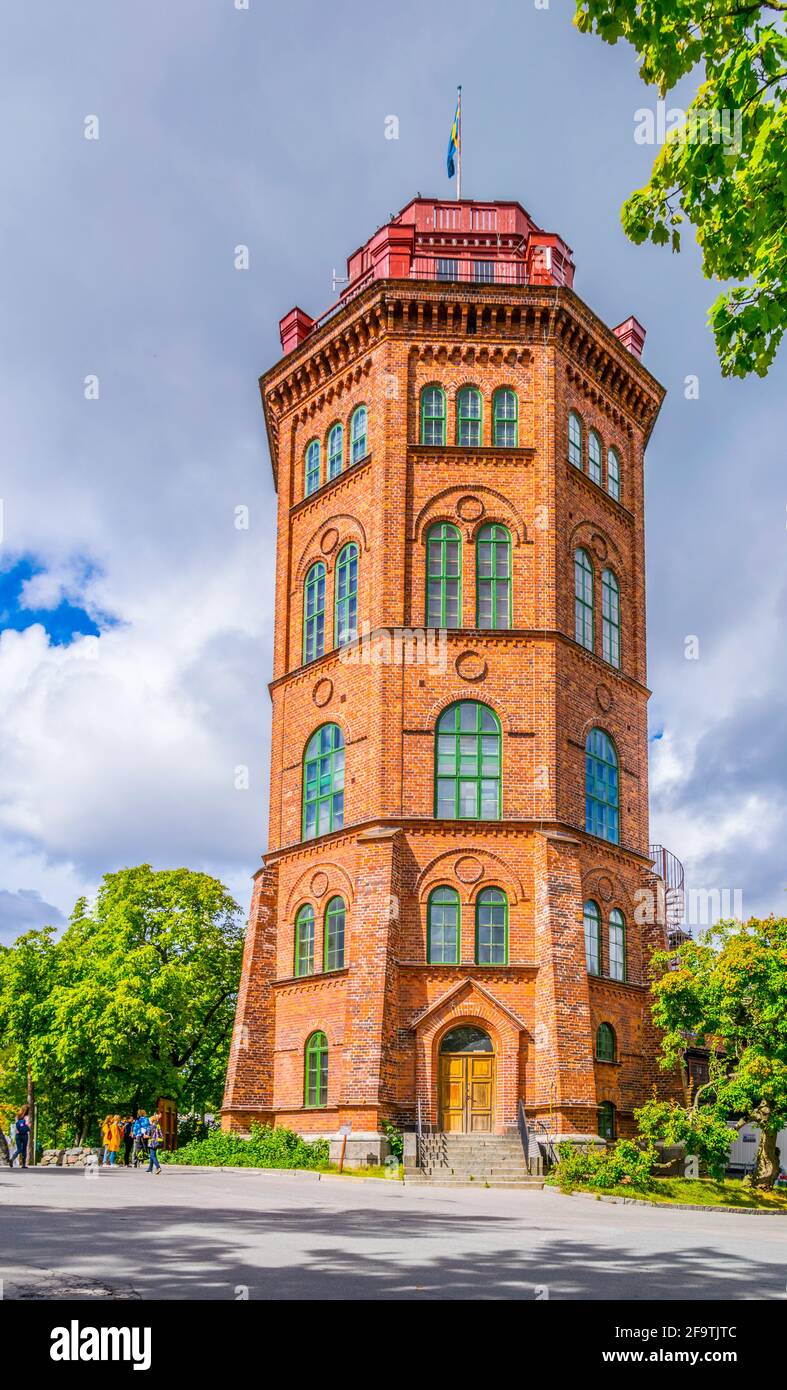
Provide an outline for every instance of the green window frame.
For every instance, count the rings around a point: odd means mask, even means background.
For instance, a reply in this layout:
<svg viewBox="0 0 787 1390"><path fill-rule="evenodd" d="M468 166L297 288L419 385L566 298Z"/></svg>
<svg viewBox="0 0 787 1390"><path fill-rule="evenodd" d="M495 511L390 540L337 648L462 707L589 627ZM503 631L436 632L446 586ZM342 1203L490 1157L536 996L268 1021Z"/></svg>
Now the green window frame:
<svg viewBox="0 0 787 1390"><path fill-rule="evenodd" d="M602 465L603 451L601 439L597 432L591 428L588 439L588 472L592 481L601 486L602 480Z"/></svg>
<svg viewBox="0 0 787 1390"><path fill-rule="evenodd" d="M351 465L359 464L368 454L368 414L366 405L361 405L356 408L351 417L350 430Z"/></svg>
<svg viewBox="0 0 787 1390"><path fill-rule="evenodd" d="M604 660L616 668L620 668L620 590L618 581L613 571L607 569L602 572L601 586L602 606L602 655Z"/></svg>
<svg viewBox="0 0 787 1390"><path fill-rule="evenodd" d="M335 646L340 648L356 640L358 633L358 571L359 555L358 546L351 541L345 545L339 553L336 564L334 593L335 597Z"/></svg>
<svg viewBox="0 0 787 1390"><path fill-rule="evenodd" d="M329 430L327 442L327 472L328 480L332 480L342 472L344 464L344 429L341 423L337 422Z"/></svg>
<svg viewBox="0 0 787 1390"><path fill-rule="evenodd" d="M315 923L315 916L313 907L309 904L304 904L298 911L295 921L294 944L294 968L293 972L295 977L307 976L314 973Z"/></svg>
<svg viewBox="0 0 787 1390"><path fill-rule="evenodd" d="M575 628L575 641L592 653L594 649L594 572L592 563L585 549L579 548L574 553Z"/></svg>
<svg viewBox="0 0 787 1390"><path fill-rule="evenodd" d="M446 399L444 390L436 385L430 385L423 388L421 395L420 426L420 441L422 445L446 446Z"/></svg>
<svg viewBox="0 0 787 1390"><path fill-rule="evenodd" d="M498 887L486 887L479 892L476 899L475 920L475 962L480 965L508 965L509 924L507 895Z"/></svg>
<svg viewBox="0 0 787 1390"><path fill-rule="evenodd" d="M304 583L303 630L303 664L313 661L323 655L325 647L325 615L326 569L324 562L316 561L308 570Z"/></svg>
<svg viewBox="0 0 787 1390"><path fill-rule="evenodd" d="M626 929L625 918L621 910L614 907L610 912L609 919L609 942L608 955L609 975L611 979L625 982L627 977L626 956Z"/></svg>
<svg viewBox="0 0 787 1390"><path fill-rule="evenodd" d="M513 448L518 447L518 395L512 388L504 387L496 390L493 397L493 442L496 447Z"/></svg>
<svg viewBox="0 0 787 1390"><path fill-rule="evenodd" d="M584 903L583 916L586 967L589 974L597 976L601 975L602 963L601 913L598 904L593 900L589 900Z"/></svg>
<svg viewBox="0 0 787 1390"><path fill-rule="evenodd" d="M345 956L346 904L341 896L335 896L328 903L325 911L324 932L323 971L330 972L344 968Z"/></svg>
<svg viewBox="0 0 787 1390"><path fill-rule="evenodd" d="M477 387L468 385L461 388L457 395L457 445L461 447L480 447L482 442L483 418L483 407L481 391Z"/></svg>
<svg viewBox="0 0 787 1390"><path fill-rule="evenodd" d="M610 1024L603 1022L597 1028L595 1046L596 1059L601 1062L612 1063L616 1061L616 1038L614 1030Z"/></svg>
<svg viewBox="0 0 787 1390"><path fill-rule="evenodd" d="M484 704L474 701L458 701L448 706L439 717L436 729L435 778L435 817L448 819L500 820L502 812L502 738L500 721L494 710Z"/></svg>
<svg viewBox="0 0 787 1390"><path fill-rule="evenodd" d="M581 470L583 469L583 421L576 411L570 410L568 417L568 458L570 463Z"/></svg>
<svg viewBox="0 0 787 1390"><path fill-rule="evenodd" d="M460 964L461 913L459 892L446 884L435 888L430 892L427 905L427 962L433 964Z"/></svg>
<svg viewBox="0 0 787 1390"><path fill-rule="evenodd" d="M310 738L304 753L302 839L312 839L342 828L344 821L344 781L345 753L343 733L337 724L328 723L319 727Z"/></svg>
<svg viewBox="0 0 787 1390"><path fill-rule="evenodd" d="M321 480L321 452L319 440L314 439L307 446L305 456L305 496L310 495L319 489Z"/></svg>
<svg viewBox="0 0 787 1390"><path fill-rule="evenodd" d="M619 771L617 754L612 741L603 729L595 728L588 733L586 741L586 808L585 827L587 832L612 843L619 844Z"/></svg>
<svg viewBox="0 0 787 1390"><path fill-rule="evenodd" d="M621 476L619 455L614 447L609 448L607 458L607 490L610 496L615 500L619 501L621 492L620 481Z"/></svg>
<svg viewBox="0 0 787 1390"><path fill-rule="evenodd" d="M511 625L511 560L512 544L510 531L497 523L483 526L478 532L476 538L476 626L483 629L508 629Z"/></svg>
<svg viewBox="0 0 787 1390"><path fill-rule="evenodd" d="M616 1134L616 1117L615 1106L610 1102L602 1102L598 1108L598 1130L599 1136L610 1142L614 1141Z"/></svg>
<svg viewBox="0 0 787 1390"><path fill-rule="evenodd" d="M426 625L430 627L455 629L461 627L462 617L462 540L458 528L450 523L443 522L434 524L429 530L426 539Z"/></svg>
<svg viewBox="0 0 787 1390"><path fill-rule="evenodd" d="M304 1104L306 1108L324 1108L327 1104L328 1078L328 1047L326 1035L321 1031L314 1031L307 1040L305 1048L304 1073Z"/></svg>

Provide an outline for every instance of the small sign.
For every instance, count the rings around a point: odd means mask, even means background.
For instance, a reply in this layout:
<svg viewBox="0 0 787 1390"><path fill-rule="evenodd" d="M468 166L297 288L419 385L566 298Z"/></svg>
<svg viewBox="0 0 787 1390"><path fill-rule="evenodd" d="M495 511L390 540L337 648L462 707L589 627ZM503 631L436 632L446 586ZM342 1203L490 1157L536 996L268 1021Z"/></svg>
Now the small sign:
<svg viewBox="0 0 787 1390"><path fill-rule="evenodd" d="M742 1135L742 1143L757 1143L757 1136L751 1135Z"/></svg>
<svg viewBox="0 0 787 1390"><path fill-rule="evenodd" d="M338 1128L337 1137L345 1137L349 1136L352 1131L352 1124L347 1124Z"/></svg>

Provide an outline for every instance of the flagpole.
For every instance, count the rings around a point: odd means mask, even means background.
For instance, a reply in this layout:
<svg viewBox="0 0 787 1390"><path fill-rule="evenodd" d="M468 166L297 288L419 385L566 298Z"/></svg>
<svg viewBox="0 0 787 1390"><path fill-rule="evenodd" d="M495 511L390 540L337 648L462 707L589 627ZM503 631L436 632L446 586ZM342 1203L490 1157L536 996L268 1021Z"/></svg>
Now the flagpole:
<svg viewBox="0 0 787 1390"><path fill-rule="evenodd" d="M462 160L462 122L461 99L462 85L458 84L458 105L459 113L458 134L459 138L457 154L458 158L457 201L461 200Z"/></svg>

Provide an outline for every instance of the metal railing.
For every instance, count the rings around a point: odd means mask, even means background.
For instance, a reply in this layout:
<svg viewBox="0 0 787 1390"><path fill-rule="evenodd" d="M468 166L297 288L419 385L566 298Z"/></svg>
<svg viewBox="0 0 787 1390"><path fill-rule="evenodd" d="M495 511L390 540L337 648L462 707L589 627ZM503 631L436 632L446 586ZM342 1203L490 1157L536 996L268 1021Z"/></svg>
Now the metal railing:
<svg viewBox="0 0 787 1390"><path fill-rule="evenodd" d="M530 1165L531 1159L538 1156L534 1151L534 1140L540 1150L544 1160L551 1165L557 1164L558 1158L549 1131L540 1119L528 1119L525 1112L524 1101L519 1099L517 1109L517 1125L526 1164Z"/></svg>
<svg viewBox="0 0 787 1390"><path fill-rule="evenodd" d="M654 872L664 883L665 899L665 925L668 931L681 928L685 913L685 873L683 864L676 855L661 845L657 844L649 846L649 855L653 862Z"/></svg>
<svg viewBox="0 0 787 1390"><path fill-rule="evenodd" d="M410 278L448 283L468 283L478 285L523 285L528 283L527 270L524 260L485 260L478 258L439 256L427 256L415 254L410 271Z"/></svg>

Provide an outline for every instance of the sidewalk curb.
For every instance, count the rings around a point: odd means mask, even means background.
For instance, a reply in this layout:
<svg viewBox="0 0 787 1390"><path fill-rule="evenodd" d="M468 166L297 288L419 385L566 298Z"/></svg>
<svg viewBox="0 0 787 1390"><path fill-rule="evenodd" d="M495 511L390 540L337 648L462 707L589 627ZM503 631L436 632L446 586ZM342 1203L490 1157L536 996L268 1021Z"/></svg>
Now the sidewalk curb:
<svg viewBox="0 0 787 1390"><path fill-rule="evenodd" d="M585 1191L575 1191L571 1193L563 1193L553 1185L545 1185L544 1190L554 1190L559 1196L578 1197L610 1204L630 1205L653 1208L660 1210L697 1211L712 1213L726 1213L746 1216L787 1217L787 1209L783 1211L720 1205L692 1204L624 1197L617 1195L596 1194Z"/></svg>
<svg viewBox="0 0 787 1390"><path fill-rule="evenodd" d="M313 1181L332 1180L383 1184L387 1186L396 1185L405 1186L404 1180L400 1178L393 1179L374 1176L354 1175L305 1169L263 1168L265 1167L194 1165L166 1163L161 1165L164 1171L177 1169L194 1173L242 1173L251 1176L284 1176Z"/></svg>

